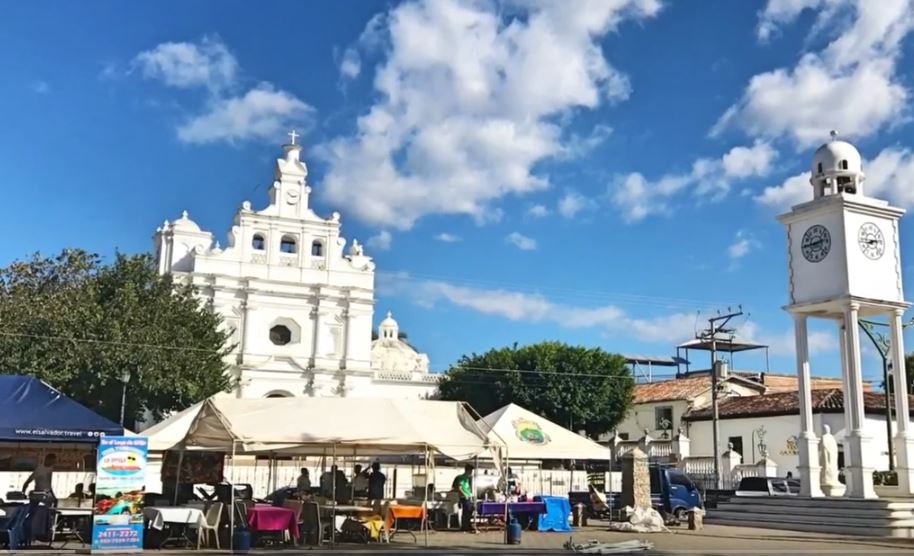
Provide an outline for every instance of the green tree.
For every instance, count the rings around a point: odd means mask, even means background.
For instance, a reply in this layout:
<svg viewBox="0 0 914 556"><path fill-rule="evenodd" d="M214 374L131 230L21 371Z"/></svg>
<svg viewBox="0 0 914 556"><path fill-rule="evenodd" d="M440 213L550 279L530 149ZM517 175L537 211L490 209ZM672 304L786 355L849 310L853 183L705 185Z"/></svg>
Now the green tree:
<svg viewBox="0 0 914 556"><path fill-rule="evenodd" d="M908 384L907 385L907 392L910 393L914 390L914 351L906 357L905 362L906 376Z"/></svg>
<svg viewBox="0 0 914 556"><path fill-rule="evenodd" d="M624 417L632 402L634 380L626 367L624 358L601 349L572 346L558 342L544 342L521 347L516 346L493 349L483 354L464 355L447 372L439 384L438 395L441 399L466 401L483 416L509 403L518 404L572 430L585 430L590 437L612 430Z"/></svg>
<svg viewBox="0 0 914 556"><path fill-rule="evenodd" d="M229 387L224 358L231 349L219 316L193 296L190 286L173 284L171 276L159 276L149 255L117 255L112 264L104 265L99 256L80 250L67 250L50 259L37 254L27 261L17 261L0 270L0 372L31 375L40 378L85 405L114 420L119 420L124 373L130 374L126 400L125 423L130 428L146 409L159 419L165 412L178 410Z"/></svg>

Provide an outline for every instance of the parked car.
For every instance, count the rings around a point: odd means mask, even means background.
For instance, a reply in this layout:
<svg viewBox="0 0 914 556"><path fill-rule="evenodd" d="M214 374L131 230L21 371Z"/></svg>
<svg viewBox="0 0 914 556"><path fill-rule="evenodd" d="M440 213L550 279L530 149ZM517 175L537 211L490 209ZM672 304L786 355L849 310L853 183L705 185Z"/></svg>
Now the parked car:
<svg viewBox="0 0 914 556"><path fill-rule="evenodd" d="M746 497L753 496L773 497L776 496L795 496L799 495L800 489L800 481L797 479L793 479L773 477L745 477L741 479L734 496Z"/></svg>

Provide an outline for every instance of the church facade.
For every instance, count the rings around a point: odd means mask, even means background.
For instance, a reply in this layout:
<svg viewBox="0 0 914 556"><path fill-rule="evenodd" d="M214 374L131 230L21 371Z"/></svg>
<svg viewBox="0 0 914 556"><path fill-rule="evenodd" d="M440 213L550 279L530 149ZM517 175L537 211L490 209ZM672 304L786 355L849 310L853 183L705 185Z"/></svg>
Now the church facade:
<svg viewBox="0 0 914 556"><path fill-rule="evenodd" d="M210 302L232 335L233 350L229 363L237 397L342 396L425 397L435 392L438 377L428 372L428 359L400 337L399 328L389 312L373 339L375 264L355 239L349 247L341 234L340 214L336 212L325 219L310 209L306 167L293 131L291 143L283 146L283 156L276 161L267 207L257 211L245 200L235 216L224 248L185 213L173 222L166 221L154 233L155 257L160 271L192 284L200 297Z"/></svg>

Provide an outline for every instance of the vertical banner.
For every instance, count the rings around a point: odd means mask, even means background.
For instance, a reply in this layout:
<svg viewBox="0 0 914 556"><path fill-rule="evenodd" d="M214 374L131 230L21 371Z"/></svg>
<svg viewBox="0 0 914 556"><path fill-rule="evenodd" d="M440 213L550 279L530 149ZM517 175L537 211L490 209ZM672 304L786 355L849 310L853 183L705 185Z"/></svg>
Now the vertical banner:
<svg viewBox="0 0 914 556"><path fill-rule="evenodd" d="M143 532L143 520L142 505L145 488L148 441L146 437L105 436L100 439L97 456L97 471L91 552L138 552L142 550Z"/></svg>

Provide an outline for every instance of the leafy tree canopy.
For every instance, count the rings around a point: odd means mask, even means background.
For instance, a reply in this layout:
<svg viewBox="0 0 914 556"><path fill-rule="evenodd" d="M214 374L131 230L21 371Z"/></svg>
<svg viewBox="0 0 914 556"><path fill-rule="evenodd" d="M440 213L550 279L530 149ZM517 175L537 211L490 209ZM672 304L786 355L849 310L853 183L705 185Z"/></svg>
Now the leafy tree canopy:
<svg viewBox="0 0 914 556"><path fill-rule="evenodd" d="M574 431L583 429L592 437L612 430L624 417L632 402L634 380L626 367L624 358L601 349L572 346L558 342L544 342L522 347L515 346L493 349L483 354L464 355L447 372L440 383L438 394L441 399L467 402L483 416L509 403L516 403Z"/></svg>
<svg viewBox="0 0 914 556"><path fill-rule="evenodd" d="M182 409L229 386L224 358L231 349L219 316L193 296L191 287L174 285L170 276L159 276L149 255L117 255L112 264L103 264L99 256L80 250L66 250L51 259L35 254L30 260L14 262L0 271L0 372L32 375L42 379L69 396L117 422L120 417L123 376L129 374L125 424L130 428L146 409L159 419L165 412Z"/></svg>

